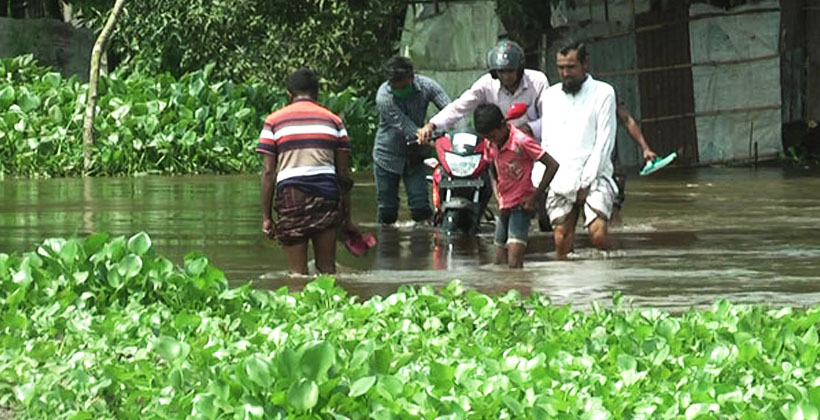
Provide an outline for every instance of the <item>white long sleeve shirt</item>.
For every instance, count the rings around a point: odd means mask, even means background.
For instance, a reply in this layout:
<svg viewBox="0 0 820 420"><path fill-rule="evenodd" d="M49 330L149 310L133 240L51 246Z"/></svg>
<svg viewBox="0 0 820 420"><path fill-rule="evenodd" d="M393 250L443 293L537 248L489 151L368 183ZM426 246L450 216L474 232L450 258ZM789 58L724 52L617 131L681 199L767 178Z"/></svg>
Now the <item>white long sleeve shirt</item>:
<svg viewBox="0 0 820 420"><path fill-rule="evenodd" d="M527 114L519 119L511 121L519 127L525 120L533 131L535 139L539 138L541 126L541 109L539 103L541 96L549 86L547 76L538 70L525 69L521 81L516 91L512 93L502 86L499 79L495 79L488 73L479 78L475 83L458 98L452 102L429 120L438 129L448 130L453 128L454 124L468 116L481 104L487 103L496 104L505 115L511 104L520 102L528 105Z"/></svg>
<svg viewBox="0 0 820 420"><path fill-rule="evenodd" d="M617 186L612 179L613 167L610 157L615 143L617 124L615 91L609 84L595 80L590 75L575 95L564 92L560 83L550 87L541 97L542 120L541 145L559 164L559 168L549 187L554 193L574 199L578 190L589 187L597 178L602 177L617 191Z"/></svg>

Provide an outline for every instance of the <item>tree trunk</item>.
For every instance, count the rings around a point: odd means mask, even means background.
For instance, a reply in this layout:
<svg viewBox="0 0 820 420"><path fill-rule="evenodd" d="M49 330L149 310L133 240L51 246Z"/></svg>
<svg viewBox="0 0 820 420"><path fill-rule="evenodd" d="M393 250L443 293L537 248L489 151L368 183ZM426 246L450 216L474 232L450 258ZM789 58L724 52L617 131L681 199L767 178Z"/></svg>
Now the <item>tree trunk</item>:
<svg viewBox="0 0 820 420"><path fill-rule="evenodd" d="M108 39L113 29L117 19L123 8L125 0L116 0L105 25L99 35L92 50L91 58L85 117L83 127L83 174L88 175L91 164L91 148L94 142L94 123L98 98L98 82L100 70L100 63L102 55L106 48Z"/></svg>

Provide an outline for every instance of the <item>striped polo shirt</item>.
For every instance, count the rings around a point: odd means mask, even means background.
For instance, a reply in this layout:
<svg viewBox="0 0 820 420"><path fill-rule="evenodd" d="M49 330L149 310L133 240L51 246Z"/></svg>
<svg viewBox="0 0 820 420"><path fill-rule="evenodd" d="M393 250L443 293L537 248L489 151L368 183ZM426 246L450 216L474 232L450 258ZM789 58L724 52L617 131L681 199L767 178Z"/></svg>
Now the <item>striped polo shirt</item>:
<svg viewBox="0 0 820 420"><path fill-rule="evenodd" d="M348 135L340 117L311 99L297 99L290 104L270 114L266 118L256 151L260 153L277 155L277 193L287 186L294 186L308 193L332 199L338 199L340 192L336 177L335 154L336 149L350 150Z"/></svg>

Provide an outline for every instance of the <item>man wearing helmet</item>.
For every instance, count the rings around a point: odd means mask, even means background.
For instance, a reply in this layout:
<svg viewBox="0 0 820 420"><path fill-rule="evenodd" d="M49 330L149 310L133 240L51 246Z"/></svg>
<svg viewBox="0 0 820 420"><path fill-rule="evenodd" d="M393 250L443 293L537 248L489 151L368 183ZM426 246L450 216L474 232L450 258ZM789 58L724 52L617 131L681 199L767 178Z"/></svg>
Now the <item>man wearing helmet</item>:
<svg viewBox="0 0 820 420"><path fill-rule="evenodd" d="M425 143L431 139L433 131L451 129L455 123L460 121L471 113L481 104L487 103L496 105L505 112L512 103L524 103L528 105L527 114L512 122L518 127L523 129L538 138L540 134L541 109L539 101L541 94L550 86L544 72L524 68L525 63L524 50L516 43L507 39L499 41L488 53L487 60L489 72L481 77L457 99L431 118L429 122L418 130L417 135L420 142Z"/></svg>

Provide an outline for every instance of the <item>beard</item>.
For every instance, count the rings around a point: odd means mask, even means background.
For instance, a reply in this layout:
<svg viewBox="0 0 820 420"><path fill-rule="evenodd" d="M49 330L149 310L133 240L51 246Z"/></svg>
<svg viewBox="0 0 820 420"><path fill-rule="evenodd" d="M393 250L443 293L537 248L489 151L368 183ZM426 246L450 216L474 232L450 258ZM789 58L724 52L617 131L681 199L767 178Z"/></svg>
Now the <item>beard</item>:
<svg viewBox="0 0 820 420"><path fill-rule="evenodd" d="M562 81L562 89L565 93L569 94L574 95L578 93L582 87L587 78L586 74L581 80L567 81Z"/></svg>

